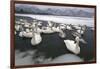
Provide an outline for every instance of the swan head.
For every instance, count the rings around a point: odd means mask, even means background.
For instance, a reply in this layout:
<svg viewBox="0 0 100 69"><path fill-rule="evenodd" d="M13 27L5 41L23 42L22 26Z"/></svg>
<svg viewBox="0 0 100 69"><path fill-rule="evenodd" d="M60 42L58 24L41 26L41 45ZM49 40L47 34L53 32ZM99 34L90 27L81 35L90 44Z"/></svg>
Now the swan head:
<svg viewBox="0 0 100 69"><path fill-rule="evenodd" d="M34 27L36 26L34 22L32 25L32 28L36 28Z"/></svg>
<svg viewBox="0 0 100 69"><path fill-rule="evenodd" d="M42 26L42 22L40 20L37 24L38 26Z"/></svg>
<svg viewBox="0 0 100 69"><path fill-rule="evenodd" d="M79 42L80 37L78 36L76 36L75 39L76 42Z"/></svg>
<svg viewBox="0 0 100 69"><path fill-rule="evenodd" d="M61 24L59 25L60 29L65 29L66 28L66 24Z"/></svg>
<svg viewBox="0 0 100 69"><path fill-rule="evenodd" d="M39 21L37 24L38 28L42 28L42 21Z"/></svg>
<svg viewBox="0 0 100 69"><path fill-rule="evenodd" d="M81 38L81 34L77 32L72 32L72 35L75 37L79 36L77 37Z"/></svg>
<svg viewBox="0 0 100 69"><path fill-rule="evenodd" d="M53 26L51 25L53 25L51 21L48 21L48 26L51 27Z"/></svg>
<svg viewBox="0 0 100 69"><path fill-rule="evenodd" d="M22 19L19 20L22 26L23 25L26 23L26 20Z"/></svg>
<svg viewBox="0 0 100 69"><path fill-rule="evenodd" d="M82 30L86 30L87 26L85 25L83 25L82 28Z"/></svg>

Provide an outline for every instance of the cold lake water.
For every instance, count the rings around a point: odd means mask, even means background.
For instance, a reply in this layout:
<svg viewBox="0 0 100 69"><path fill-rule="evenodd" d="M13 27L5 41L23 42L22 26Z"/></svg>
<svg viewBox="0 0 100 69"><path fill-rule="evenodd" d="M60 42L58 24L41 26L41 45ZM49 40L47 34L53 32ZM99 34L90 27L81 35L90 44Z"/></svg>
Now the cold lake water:
<svg viewBox="0 0 100 69"><path fill-rule="evenodd" d="M27 65L38 64L38 62L36 62L37 58L39 59L39 57L44 57L46 58L42 61L45 61L42 63L60 63L60 62L62 63L66 61L66 62L70 61L68 62L76 62L80 61L78 62L90 61L94 59L95 58L94 51L95 48L94 43L94 35L93 35L94 33L92 29L90 28L93 27L94 27L94 22L93 18L88 18L78 17L74 17L60 16L38 15L19 14L15 14L16 16L16 20L17 20L21 18L23 18L29 20L31 23L32 19L36 19L46 21L53 21L59 23L66 23L75 25L78 24L85 25L83 24L87 25L87 28L85 33L84 34L83 39L88 43L86 44L85 44L81 42L80 43L79 45L81 50L80 49L80 54L76 55L69 51L66 47L64 41L65 39L69 39L73 40L74 39L70 33L71 31L68 30L64 32L67 34L66 38L63 39L58 36L58 33L46 34L41 33L43 34L41 34L42 38L42 42L40 44L36 45L31 45L31 38L20 37L18 36L19 32L18 31L16 35L15 36L15 64L18 65ZM49 62L46 62L47 58ZM41 61L43 60L41 59L40 59ZM27 18L24 17L29 17ZM60 58L58 57L61 56ZM41 62L40 64L42 64Z"/></svg>

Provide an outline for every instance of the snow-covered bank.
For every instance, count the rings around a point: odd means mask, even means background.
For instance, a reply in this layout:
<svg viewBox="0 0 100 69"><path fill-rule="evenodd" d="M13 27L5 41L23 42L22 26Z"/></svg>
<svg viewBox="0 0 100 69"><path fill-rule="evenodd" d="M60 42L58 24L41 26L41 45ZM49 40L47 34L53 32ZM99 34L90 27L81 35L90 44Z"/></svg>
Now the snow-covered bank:
<svg viewBox="0 0 100 69"><path fill-rule="evenodd" d="M94 19L92 18L78 17L62 16L58 16L48 15L41 15L27 14L15 14L15 16L25 16L33 18L40 20L49 21L53 21L59 23L72 24L76 25L81 24L82 25L86 25L90 27L94 27Z"/></svg>
<svg viewBox="0 0 100 69"><path fill-rule="evenodd" d="M33 59L33 56L35 56L35 52L36 50L27 51L25 52L21 52L18 50L16 50L15 53L16 54L15 59L16 60L15 64L18 65L27 65L31 64L29 65L36 64L36 61L38 61L42 60L42 63L39 64L45 64L58 63L66 63L79 62L84 62L82 61L84 60L79 57L73 54L66 54L59 56L54 59L50 60L50 58L46 59L45 58L41 58L41 56L35 59Z"/></svg>

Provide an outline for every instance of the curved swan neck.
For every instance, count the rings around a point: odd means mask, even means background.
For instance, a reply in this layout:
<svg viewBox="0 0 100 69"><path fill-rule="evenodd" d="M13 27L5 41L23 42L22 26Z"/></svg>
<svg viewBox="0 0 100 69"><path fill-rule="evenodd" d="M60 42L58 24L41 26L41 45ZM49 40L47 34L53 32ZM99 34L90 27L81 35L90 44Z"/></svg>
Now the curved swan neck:
<svg viewBox="0 0 100 69"><path fill-rule="evenodd" d="M59 26L58 26L61 31L61 29L60 24Z"/></svg>
<svg viewBox="0 0 100 69"><path fill-rule="evenodd" d="M75 39L76 43L76 47L79 46L79 39L78 35Z"/></svg>

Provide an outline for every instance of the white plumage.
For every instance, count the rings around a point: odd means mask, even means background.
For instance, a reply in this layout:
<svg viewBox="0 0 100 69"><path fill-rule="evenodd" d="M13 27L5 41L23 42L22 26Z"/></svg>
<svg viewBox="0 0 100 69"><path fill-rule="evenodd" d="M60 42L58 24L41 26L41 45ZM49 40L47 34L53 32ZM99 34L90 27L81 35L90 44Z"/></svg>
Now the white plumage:
<svg viewBox="0 0 100 69"><path fill-rule="evenodd" d="M76 42L75 44L75 41L71 40L64 40L64 42L68 50L69 50L75 54L79 54L80 52L79 41L79 37L77 37L75 38Z"/></svg>

